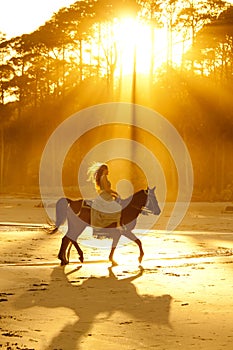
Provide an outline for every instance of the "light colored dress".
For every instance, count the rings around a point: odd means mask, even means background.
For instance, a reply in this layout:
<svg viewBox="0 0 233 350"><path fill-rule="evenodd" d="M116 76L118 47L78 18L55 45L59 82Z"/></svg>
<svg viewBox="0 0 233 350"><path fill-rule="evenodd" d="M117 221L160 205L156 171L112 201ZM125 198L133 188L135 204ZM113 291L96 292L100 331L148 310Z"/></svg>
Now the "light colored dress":
<svg viewBox="0 0 233 350"><path fill-rule="evenodd" d="M120 224L121 211L122 209L121 205L113 199L111 193L107 192L104 187L100 180L100 188L98 192L98 196L95 198L92 204L91 213L91 226L94 227L100 228L101 227L106 227L112 224L113 223L117 223L117 226L121 225ZM111 184L107 179L107 184L109 188L111 188Z"/></svg>

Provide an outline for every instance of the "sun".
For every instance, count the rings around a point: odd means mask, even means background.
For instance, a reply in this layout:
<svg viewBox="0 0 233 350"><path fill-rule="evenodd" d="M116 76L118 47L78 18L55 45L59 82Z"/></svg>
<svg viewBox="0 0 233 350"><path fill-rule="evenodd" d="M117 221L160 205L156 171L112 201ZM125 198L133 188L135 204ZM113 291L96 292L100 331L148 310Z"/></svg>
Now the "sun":
<svg viewBox="0 0 233 350"><path fill-rule="evenodd" d="M137 21L133 19L129 18L125 18L113 24L113 31L117 46L119 59L119 63L122 70L122 74L124 75L132 73L132 69L134 65L135 54L136 56L136 69L138 73L149 73L150 66L151 50L150 30L149 26L144 25Z"/></svg>
<svg viewBox="0 0 233 350"><path fill-rule="evenodd" d="M119 69L123 75L127 75L132 74L133 69L136 69L136 73L147 75L151 73L151 68L153 63L153 70L158 69L168 58L168 52L169 48L168 41L168 32L166 27L160 28L154 28L138 19L128 18L124 18L119 20L116 20L112 26L114 38L117 46ZM177 33L173 33L174 41L174 46L172 42L172 63L177 64L181 63L182 49L182 41L178 42Z"/></svg>

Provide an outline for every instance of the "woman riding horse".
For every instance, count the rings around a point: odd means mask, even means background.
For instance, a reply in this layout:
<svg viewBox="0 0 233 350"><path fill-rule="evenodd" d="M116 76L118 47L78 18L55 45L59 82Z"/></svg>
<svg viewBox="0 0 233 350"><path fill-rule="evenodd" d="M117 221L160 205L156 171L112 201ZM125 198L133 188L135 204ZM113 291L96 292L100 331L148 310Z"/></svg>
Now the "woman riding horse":
<svg viewBox="0 0 233 350"><path fill-rule="evenodd" d="M68 226L67 234L63 238L58 257L61 261L61 265L65 265L69 263L67 256L67 249L70 244L73 244L78 252L80 261L83 262L83 253L76 240L86 227L91 225L93 229L98 228L103 228L113 240L109 258L112 265L116 265L113 256L121 235L125 236L136 243L139 248L140 254L138 260L140 264L144 254L141 241L136 237L132 231L136 225L137 216L146 208L152 213L156 215L160 215L160 209L156 198L154 192L155 187L152 189L143 190L139 191L129 198L121 201L121 205L113 198L118 196L117 192L113 191L110 183L107 177L108 173L108 168L106 164L102 164L94 171L89 169L89 178L94 180L98 192L98 196L92 203L90 208L86 200L81 199L77 201L73 201L67 198L62 198L57 202L56 209L56 225L53 231L54 233L67 218Z"/></svg>

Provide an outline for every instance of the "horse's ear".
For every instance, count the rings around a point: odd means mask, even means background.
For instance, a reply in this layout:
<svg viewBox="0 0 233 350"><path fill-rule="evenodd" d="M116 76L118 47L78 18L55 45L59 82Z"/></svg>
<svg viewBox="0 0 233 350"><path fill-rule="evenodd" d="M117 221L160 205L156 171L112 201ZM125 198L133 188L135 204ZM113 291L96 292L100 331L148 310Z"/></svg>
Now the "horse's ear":
<svg viewBox="0 0 233 350"><path fill-rule="evenodd" d="M151 193L152 191L153 193L156 188L156 186L155 186L151 188L148 187L147 190L147 192L151 191Z"/></svg>

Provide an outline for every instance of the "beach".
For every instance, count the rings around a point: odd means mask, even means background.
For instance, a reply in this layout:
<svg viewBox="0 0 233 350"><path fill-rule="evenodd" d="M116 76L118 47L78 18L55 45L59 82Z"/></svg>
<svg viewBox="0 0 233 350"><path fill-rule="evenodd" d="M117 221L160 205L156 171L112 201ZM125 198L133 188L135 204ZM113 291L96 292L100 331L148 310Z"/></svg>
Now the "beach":
<svg viewBox="0 0 233 350"><path fill-rule="evenodd" d="M60 266L57 255L64 232L48 233L48 220L47 215L38 198L3 197L1 201L0 222L0 273L1 279L0 302L0 349L68 350L111 349L133 350L150 349L172 350L181 349L232 349L233 335L233 303L232 299L233 277L233 213L225 210L233 203L201 203L197 202L191 203L187 214L174 232L167 232L165 228L170 211L169 206L162 213L154 228L145 233L136 228L135 233L142 241L145 256L139 267L137 246L132 242L124 242L116 252L115 258L119 265L114 267L108 262L109 250L96 243L90 246L91 229L87 230L80 242L85 257L84 264L79 262L76 251L72 248L70 265Z"/></svg>

